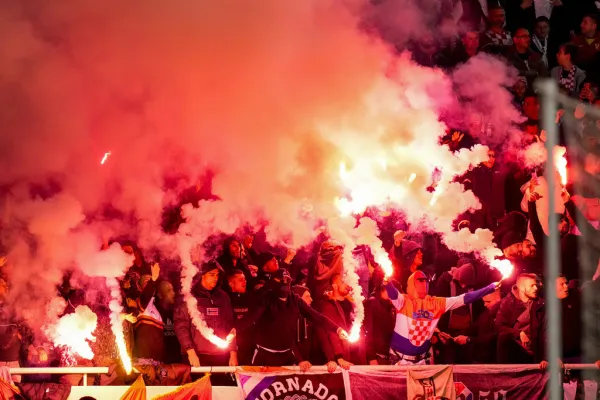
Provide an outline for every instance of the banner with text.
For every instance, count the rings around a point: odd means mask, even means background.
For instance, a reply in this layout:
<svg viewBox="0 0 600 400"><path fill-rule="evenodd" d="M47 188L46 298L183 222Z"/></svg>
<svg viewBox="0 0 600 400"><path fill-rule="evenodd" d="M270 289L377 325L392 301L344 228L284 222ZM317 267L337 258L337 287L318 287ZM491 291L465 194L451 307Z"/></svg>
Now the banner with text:
<svg viewBox="0 0 600 400"><path fill-rule="evenodd" d="M302 399L337 400L346 400L344 377L340 371L332 374L326 373L306 373L280 372L263 373L257 372L240 372L236 374L237 378L238 386L241 390L243 399L254 400L279 400Z"/></svg>

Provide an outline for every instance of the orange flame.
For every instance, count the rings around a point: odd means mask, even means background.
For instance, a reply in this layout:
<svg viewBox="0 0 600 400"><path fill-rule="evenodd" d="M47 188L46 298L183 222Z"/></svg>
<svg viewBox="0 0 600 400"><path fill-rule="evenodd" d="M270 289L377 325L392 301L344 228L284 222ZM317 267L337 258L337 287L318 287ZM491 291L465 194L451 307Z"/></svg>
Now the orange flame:
<svg viewBox="0 0 600 400"><path fill-rule="evenodd" d="M559 174L561 179L561 183L563 187L567 185L567 167L566 152L566 148L558 145L555 149L555 167Z"/></svg>
<svg viewBox="0 0 600 400"><path fill-rule="evenodd" d="M386 277L390 277L392 275L393 271L393 266L391 261L389 258L388 254L383 251L383 249L378 249L376 254L375 255L375 260L381 267Z"/></svg>
<svg viewBox="0 0 600 400"><path fill-rule="evenodd" d="M56 326L49 330L48 334L52 339L55 346L64 346L72 355L76 355L89 360L95 357L90 346L90 342L95 342L95 338L93 334L97 326L97 316L89 307L80 305L76 308L74 313L65 315L60 318Z"/></svg>
<svg viewBox="0 0 600 400"><path fill-rule="evenodd" d="M510 261L505 259L501 260L500 260L495 259L490 262L491 267L498 270L501 274L502 275L502 279L506 279L511 276L514 270L514 266L513 265Z"/></svg>

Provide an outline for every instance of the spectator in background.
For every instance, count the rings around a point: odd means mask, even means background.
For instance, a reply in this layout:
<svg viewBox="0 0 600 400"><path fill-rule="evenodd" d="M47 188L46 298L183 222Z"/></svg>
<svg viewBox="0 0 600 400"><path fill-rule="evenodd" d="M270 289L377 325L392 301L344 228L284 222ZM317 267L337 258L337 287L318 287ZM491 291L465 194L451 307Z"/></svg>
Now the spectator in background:
<svg viewBox="0 0 600 400"><path fill-rule="evenodd" d="M556 280L556 297L560 300L562 313L561 321L562 325L562 340L563 362L572 363L582 363L582 345L581 347L583 328L581 300L581 295L578 290L569 290L567 279L564 275L560 275Z"/></svg>
<svg viewBox="0 0 600 400"><path fill-rule="evenodd" d="M593 14L598 12L595 2L597 0L553 0L554 3L550 19L553 39L556 43L565 43L570 41L580 29L580 25L584 16L589 14Z"/></svg>
<svg viewBox="0 0 600 400"><path fill-rule="evenodd" d="M581 34L574 37L572 41L578 48L575 64L585 71L589 70L597 54L600 53L600 32L598 32L598 20L599 18L597 14L592 14L584 16L580 26L581 28Z"/></svg>
<svg viewBox="0 0 600 400"><path fill-rule="evenodd" d="M550 0L500 0L505 5L507 25L508 30L513 31L519 27L523 27L527 29L533 29L536 21L536 17L544 16L547 17L550 15Z"/></svg>
<svg viewBox="0 0 600 400"><path fill-rule="evenodd" d="M513 99L513 105L523 114L523 105L527 91L528 87L527 79L525 77L519 76L512 89Z"/></svg>
<svg viewBox="0 0 600 400"><path fill-rule="evenodd" d="M479 228L484 229L489 229L493 231L497 228L499 220L505 216L505 182L506 178L499 165L496 164L496 151L493 149L488 149L488 155L489 159L465 174L463 181L466 189L470 188L480 201L482 205L481 209L473 211L469 219L470 223L470 229L473 231Z"/></svg>
<svg viewBox="0 0 600 400"><path fill-rule="evenodd" d="M420 37L415 41L413 50L412 51L413 60L417 63L423 66L429 67L433 67L437 65L438 59L438 45L436 41L435 36L430 32L425 32L427 33L422 33Z"/></svg>
<svg viewBox="0 0 600 400"><path fill-rule="evenodd" d="M543 77L548 76L548 72L547 68L544 64L540 55L530 49L530 32L525 28L520 27L514 31L513 40L513 46L507 49L505 56L508 62L515 67L519 71L519 75L526 77L530 87L533 83L533 81L539 77Z"/></svg>
<svg viewBox="0 0 600 400"><path fill-rule="evenodd" d="M459 0L455 2L455 7L460 9L460 17L458 21L459 27L464 30L479 32L487 21L488 7L488 0Z"/></svg>
<svg viewBox="0 0 600 400"><path fill-rule="evenodd" d="M215 260L203 263L200 267L200 281L193 286L191 292L197 302L197 306L207 326L214 330L214 334L221 338L225 338L234 328L234 322L231 301L225 292L217 286L223 270ZM227 349L221 349L206 339L200 332L192 320L188 308L187 302L180 298L175 309L175 332L183 350L188 358L189 364L193 367L198 367L202 365L217 366L238 366L237 353L237 346L235 338ZM227 377L212 375L211 380L214 384L227 382Z"/></svg>
<svg viewBox="0 0 600 400"><path fill-rule="evenodd" d="M497 358L498 363L509 364L532 363L538 358L540 346L538 331L541 322L540 313L543 303L538 297L538 276L531 274L520 274L513 289L502 301L495 320L495 326L498 331Z"/></svg>
<svg viewBox="0 0 600 400"><path fill-rule="evenodd" d="M490 7L488 16L489 20L489 27L487 31L481 35L480 42L481 50L488 53L497 54L501 54L513 44L512 38L510 33L504 29L505 23L505 11L501 6L498 5Z"/></svg>
<svg viewBox="0 0 600 400"><path fill-rule="evenodd" d="M525 96L523 104L523 111L526 118L530 121L535 121L537 124L539 121L539 116L540 106L538 98L534 92L530 91Z"/></svg>
<svg viewBox="0 0 600 400"><path fill-rule="evenodd" d="M365 320L364 324L366 347L366 354L368 365L389 365L389 353L390 343L396 320L396 310L390 299L385 286L381 285L365 303Z"/></svg>
<svg viewBox="0 0 600 400"><path fill-rule="evenodd" d="M351 331L352 315L354 307L353 301L349 300L350 292L350 288L344 281L340 274L335 274L331 279L331 291L327 300L323 301L319 308L322 314L347 332ZM317 326L317 334L324 353L327 360L328 370L332 373L338 365L346 370L355 363L358 364L364 364L360 356L357 344L350 346L347 342L342 340L338 335L330 330L329 331Z"/></svg>
<svg viewBox="0 0 600 400"><path fill-rule="evenodd" d="M550 22L548 18L543 16L537 18L531 41L531 50L539 54L540 54L542 61L547 68L555 64L553 57L553 51L549 48L551 47L550 34Z"/></svg>
<svg viewBox="0 0 600 400"><path fill-rule="evenodd" d="M577 48L573 43L568 43L560 46L557 56L558 66L553 68L551 72L551 76L557 83L562 91L569 96L574 97L578 97L584 81L586 77L586 73L574 64L573 60L575 60L577 56Z"/></svg>
<svg viewBox="0 0 600 400"><path fill-rule="evenodd" d="M479 45L480 37L478 31L473 30L465 32L461 37L462 46L467 57L463 62L466 62L469 58L473 57L478 54L479 50Z"/></svg>
<svg viewBox="0 0 600 400"><path fill-rule="evenodd" d="M217 261L223 270L224 273L229 273L231 270L236 269L243 271L246 278L247 282L251 283L252 288L258 270L255 266L249 264L242 251L242 246L239 240L232 236L225 239L223 245L222 252ZM228 290L228 286L225 284L225 290Z"/></svg>

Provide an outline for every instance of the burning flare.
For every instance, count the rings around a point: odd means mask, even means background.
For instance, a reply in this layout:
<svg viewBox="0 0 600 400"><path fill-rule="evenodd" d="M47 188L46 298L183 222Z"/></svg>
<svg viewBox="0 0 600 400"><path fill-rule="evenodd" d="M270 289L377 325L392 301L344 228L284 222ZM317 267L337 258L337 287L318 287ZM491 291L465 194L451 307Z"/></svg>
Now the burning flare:
<svg viewBox="0 0 600 400"><path fill-rule="evenodd" d="M109 151L105 153L102 158L100 163L101 165L105 164L105 163L110 155L112 154L111 151Z"/></svg>
<svg viewBox="0 0 600 400"><path fill-rule="evenodd" d="M123 311L123 308L121 304L121 297L119 285L115 278L107 278L106 281L111 293L112 300L109 302L111 327L123 366L128 375L132 370L132 362L127 350L123 329L122 321L120 319L120 315Z"/></svg>
<svg viewBox="0 0 600 400"><path fill-rule="evenodd" d="M52 340L55 346L63 346L67 349L71 356L75 355L90 360L94 355L90 346L90 342L95 342L95 338L93 334L97 326L97 315L87 306L81 305L76 308L74 313L65 315L59 319L57 324L53 327L47 330L47 334Z"/></svg>
<svg viewBox="0 0 600 400"><path fill-rule="evenodd" d="M197 300L191 293L192 285L192 281L195 274L196 270L191 260L191 245L190 241L185 239L181 241L182 267L181 280L182 288L182 292L193 324L203 337L216 346L222 349L227 349L235 337L235 331L230 332L227 337L223 339L214 334L214 330L207 325L202 314L198 309Z"/></svg>
<svg viewBox="0 0 600 400"><path fill-rule="evenodd" d="M504 259L500 260L495 259L490 262L491 267L498 270L501 274L503 280L506 279L511 276L514 270L514 267L512 263L508 260Z"/></svg>
<svg viewBox="0 0 600 400"><path fill-rule="evenodd" d="M560 176L562 187L566 186L567 182L567 165L566 152L566 148L561 146L555 146L555 165L556 169Z"/></svg>
<svg viewBox="0 0 600 400"><path fill-rule="evenodd" d="M380 248L376 250L376 254L374 256L375 260L381 267L386 277L390 277L393 273L393 266L391 261L389 258L388 254L381 248Z"/></svg>

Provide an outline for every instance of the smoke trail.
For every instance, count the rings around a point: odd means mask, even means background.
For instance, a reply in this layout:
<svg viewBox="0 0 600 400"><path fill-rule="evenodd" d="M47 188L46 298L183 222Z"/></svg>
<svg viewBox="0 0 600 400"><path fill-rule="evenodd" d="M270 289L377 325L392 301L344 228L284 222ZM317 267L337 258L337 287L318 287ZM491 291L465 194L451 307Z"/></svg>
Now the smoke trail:
<svg viewBox="0 0 600 400"><path fill-rule="evenodd" d="M110 290L110 293L112 298L109 303L111 327L122 363L125 370L128 374L132 371L132 363L130 355L128 354L123 329L123 324L120 318L121 313L123 313L123 309L119 284L115 278L106 278L106 283Z"/></svg>
<svg viewBox="0 0 600 400"><path fill-rule="evenodd" d="M233 339L233 335L223 339L214 334L214 330L207 325L201 312L199 311L196 298L192 294L192 283L197 271L196 267L193 265L191 256L194 243L190 238L180 240L181 250L180 248L182 266L181 279L182 292L192 323L201 334L206 339L218 347L223 349L227 348Z"/></svg>

